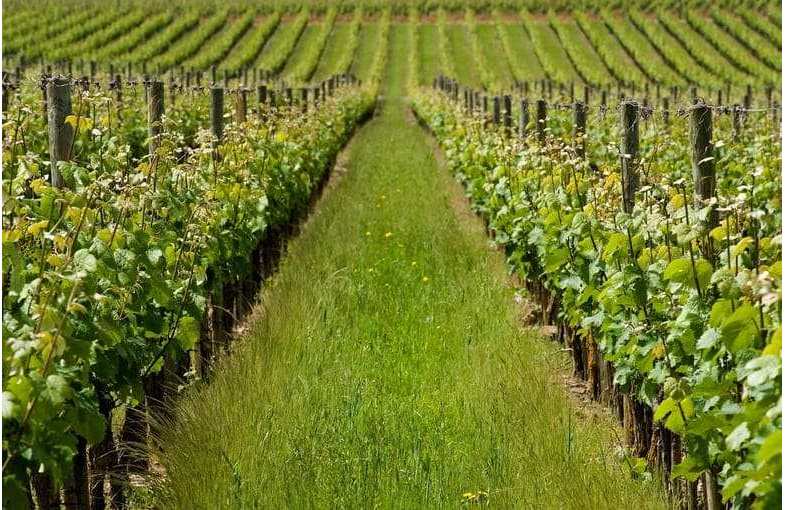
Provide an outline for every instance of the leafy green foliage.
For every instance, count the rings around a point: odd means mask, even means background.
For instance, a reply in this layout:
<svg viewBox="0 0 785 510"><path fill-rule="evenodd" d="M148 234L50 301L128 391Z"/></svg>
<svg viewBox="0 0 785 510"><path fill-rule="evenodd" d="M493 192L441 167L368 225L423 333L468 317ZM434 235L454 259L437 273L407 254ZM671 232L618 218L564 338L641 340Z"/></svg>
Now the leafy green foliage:
<svg viewBox="0 0 785 510"><path fill-rule="evenodd" d="M620 213L621 194L617 152L604 152L615 136L615 125L596 118L588 139L595 171L573 153L567 118L552 114L547 126L552 134L547 144L522 143L464 113L439 94L420 93L414 103L417 113L430 127L445 150L449 166L465 186L474 208L486 217L497 243L504 248L512 271L559 294L561 320L597 341L605 359L614 364L616 386L654 408L654 418L682 437L688 454L671 475L694 480L708 470L719 474L723 497L736 505L764 507L781 492L781 373L781 196L780 158L777 137L761 126L734 145L718 148L718 205L721 220L712 226L708 207L687 200L691 193L684 170L689 137L684 127L671 129L665 143L656 125L642 131L641 149L648 166L632 214ZM728 125L719 121L714 137L723 138Z"/></svg>
<svg viewBox="0 0 785 510"><path fill-rule="evenodd" d="M48 185L47 138L39 112L27 105L40 97L38 87L29 87L7 123L4 166L3 271L9 284L3 287L3 414L5 459L4 488L10 494L25 484L31 472L42 471L59 485L66 481L79 436L92 445L101 440L110 426L98 406L99 399L110 399L114 405L135 405L143 395L142 380L160 369L163 355L179 360L197 347L208 294L213 285L243 277L250 269L247 257L272 228L281 228L307 206L311 193L358 121L373 105L369 92L343 88L318 108L297 116L273 115L264 123L257 115L242 125L228 124L215 161L209 133L199 126L208 118L207 96L195 94L168 110L155 160L147 154L147 125L141 96L129 90L120 104L107 92L73 90L74 115L67 120L77 127L72 161L61 165L67 187L58 189Z"/></svg>

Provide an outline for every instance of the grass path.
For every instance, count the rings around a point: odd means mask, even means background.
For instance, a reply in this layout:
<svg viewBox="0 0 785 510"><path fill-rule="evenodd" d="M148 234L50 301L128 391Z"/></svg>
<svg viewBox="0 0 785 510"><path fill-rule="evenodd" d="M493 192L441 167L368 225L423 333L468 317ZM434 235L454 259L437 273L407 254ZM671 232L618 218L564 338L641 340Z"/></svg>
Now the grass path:
<svg viewBox="0 0 785 510"><path fill-rule="evenodd" d="M163 508L457 508L466 492L487 491L489 505L496 508L660 508L654 489L632 480L610 453L605 417L578 418L557 378L566 361L555 347L519 327L513 297L499 253L489 250L485 236L463 204L459 188L440 166L430 142L407 112L404 94L409 39L400 25L392 27L383 111L359 132L348 149L341 173L288 251L235 355L220 366L211 384L182 398L177 428L162 435L166 449L161 460L169 478L160 493Z"/></svg>

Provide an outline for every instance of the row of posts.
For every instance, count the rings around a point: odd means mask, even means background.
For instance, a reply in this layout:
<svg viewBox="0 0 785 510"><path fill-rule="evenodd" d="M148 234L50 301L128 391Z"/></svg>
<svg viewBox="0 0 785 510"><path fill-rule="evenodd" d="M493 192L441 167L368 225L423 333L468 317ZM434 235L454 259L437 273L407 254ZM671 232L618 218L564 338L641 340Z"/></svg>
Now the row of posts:
<svg viewBox="0 0 785 510"><path fill-rule="evenodd" d="M615 97L621 101L628 95L634 97L641 92L643 105L647 105L653 88L656 101L669 98L674 104L682 96L682 87L670 86L667 95L659 83L651 84L647 82L642 85L633 82L625 83L620 81L615 84ZM225 88L228 88L232 79L239 79L244 86L255 85L260 81L268 81L275 78L270 70L255 68L244 68L236 70L223 69L221 78L215 65L214 65L209 69L211 86L217 84L222 79ZM540 80L517 82L514 90L528 97L530 90L539 92L541 97L553 101L554 89L558 90L560 96L565 97L569 91L570 103L576 100L575 82L555 82L549 79L544 78ZM201 87L203 79L203 72L192 68L188 70L183 65L169 70L169 80L174 82L176 73L179 81L189 87L193 84ZM94 82L100 65L95 61L79 60L76 69L79 75ZM730 82L726 82L725 87L715 88L713 92L707 90L702 92L716 95L715 106L723 106L723 99L730 102L732 90ZM65 74L74 76L74 61L68 60L54 64L56 69ZM745 109L751 108L753 97L753 87L748 83L741 103ZM772 85L767 85L765 88L766 108L777 107ZM14 80L19 83L26 65L25 59L21 57L14 69ZM599 93L606 97L614 95L614 86L608 85L599 89ZM41 74L52 75L52 64L46 64L41 60ZM698 96L699 92L697 87L693 85L688 88L692 103ZM133 64L129 63L125 64L126 78L130 81L133 76ZM110 76L115 76L121 67L110 63L107 67ZM145 77L149 76L147 63L143 62L137 66ZM595 89L585 85L584 90L584 102L588 103L590 92ZM156 71L157 76L164 75L160 66ZM89 69L89 76L86 72L86 65Z"/></svg>
<svg viewBox="0 0 785 510"><path fill-rule="evenodd" d="M53 186L60 188L65 184L56 162L71 160L72 139L75 135L73 126L64 119L72 114L71 93L71 80L62 76L58 76L45 79L44 96L44 105L48 127L49 149L51 164L51 181ZM164 83L158 79L145 84L148 115L149 154L155 156L163 129L162 120L165 112L164 99ZM315 87L300 89L300 103L303 114L308 111L310 97L315 107L323 100L333 96L336 89L345 86L360 84L353 75L337 75L325 80ZM223 139L224 127L224 100L225 88L213 85L210 89L210 125L214 150ZM247 120L248 96L250 89L241 88L235 90L235 121L242 124ZM266 120L266 110L263 105L274 105L276 100L276 91L266 85L258 85L257 90L258 114ZM287 104L292 105L295 101L293 88L287 88L283 92Z"/></svg>
<svg viewBox="0 0 785 510"><path fill-rule="evenodd" d="M55 62L45 62L41 58L40 63L40 74L52 74L53 70L61 74L72 76L77 75L82 76L94 81L99 73L101 67L98 62L81 60L76 61L66 60ZM260 81L268 81L274 79L274 73L269 69L245 67L241 69L222 69L220 78L224 81L225 86L233 79L241 80L242 85L256 84ZM136 66L130 62L123 65L107 64L104 69L112 76L125 73L128 80L132 79L135 69L143 75L149 75L154 74L160 76L164 75L164 70L159 66L149 71L147 62L142 62ZM193 68L189 68L182 65L168 69L168 74L172 80L177 76L181 82L201 84L203 80L204 71ZM25 71L30 65L23 58L18 60L14 68L13 74L16 81L21 81ZM218 83L219 75L217 66L213 65L209 69L211 84Z"/></svg>
<svg viewBox="0 0 785 510"><path fill-rule="evenodd" d="M457 81L439 75L434 81L433 86L450 96L456 103L462 90L464 107L468 111L473 112L480 108L487 117L489 110L488 96L469 88L460 86ZM707 106L731 115L732 121L733 139L738 139L751 109L752 97L752 88L748 87L744 99L744 104L737 104L727 107ZM496 125L502 124L509 130L512 126L512 99L510 95L493 96L492 114L489 119ZM565 106L575 110L577 130L584 131L580 124L584 123L590 99L590 89L587 85L584 89L584 101L572 101ZM544 98L536 101L537 120L536 125L538 139L545 140L544 119L547 112L548 103ZM530 118L529 111L529 101L521 98L519 107L518 132L521 137L525 137ZM661 111L663 122L667 127L670 123L671 106L670 97L662 97L661 102ZM774 100L770 112L772 125L776 128L780 122L780 107ZM642 103L637 103L641 108L641 115L648 118L654 110L644 98ZM608 97L606 91L601 90L600 107L603 112L608 109ZM705 104L693 88L692 104ZM623 94L619 97L621 103L627 102L627 98Z"/></svg>
<svg viewBox="0 0 785 510"><path fill-rule="evenodd" d="M698 99L688 110L690 121L690 140L692 152L692 166L696 199L699 203L710 199L715 195L716 180L713 154L712 131L713 108ZM625 99L621 104L621 171L623 210L628 213L632 212L635 201L635 194L639 186L639 125L641 118L641 105L637 101ZM574 116L573 129L575 154L581 158L586 158L585 136L587 121L587 107L585 101L577 101L572 104ZM512 134L512 97L509 95L493 96L492 115L493 124L504 127L507 134ZM535 101L537 140L543 144L546 139L547 103L543 98ZM462 88L465 108L472 112L482 99L482 108L487 116L489 98L467 88ZM434 87L440 90L457 103L461 88L456 81L441 77L435 80ZM526 137L529 120L529 102L525 99L521 99L518 133L521 138ZM734 114L734 130L738 120ZM713 215L713 223L717 215Z"/></svg>

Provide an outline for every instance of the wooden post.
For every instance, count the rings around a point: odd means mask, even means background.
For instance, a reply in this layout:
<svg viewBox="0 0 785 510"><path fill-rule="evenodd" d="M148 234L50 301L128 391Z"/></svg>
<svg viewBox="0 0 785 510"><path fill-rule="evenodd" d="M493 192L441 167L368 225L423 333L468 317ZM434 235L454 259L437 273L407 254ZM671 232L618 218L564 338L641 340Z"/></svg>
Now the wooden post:
<svg viewBox="0 0 785 510"><path fill-rule="evenodd" d="M266 85L259 85L257 88L257 92L258 112L261 114L267 101L268 90Z"/></svg>
<svg viewBox="0 0 785 510"><path fill-rule="evenodd" d="M210 67L211 85L215 86L217 79L217 72L216 67L217 66L213 65Z"/></svg>
<svg viewBox="0 0 785 510"><path fill-rule="evenodd" d="M706 508L708 510L721 510L725 507L722 502L722 498L717 481L716 475L713 470L708 470L704 475L704 481Z"/></svg>
<svg viewBox="0 0 785 510"><path fill-rule="evenodd" d="M499 96L493 96L493 115L492 117L494 125L499 125L501 120L501 107L500 100Z"/></svg>
<svg viewBox="0 0 785 510"><path fill-rule="evenodd" d="M539 99L536 103L536 115L537 131L538 139L541 143L545 142L546 135L547 119L547 102L543 99Z"/></svg>
<svg viewBox="0 0 785 510"><path fill-rule="evenodd" d="M170 72L169 81L169 98L170 96L169 102L173 108L175 106L177 97L177 87L173 72Z"/></svg>
<svg viewBox="0 0 785 510"><path fill-rule="evenodd" d="M748 110L751 110L753 98L752 93L752 86L747 84L747 91L743 101L744 112L743 110L742 115L742 123L746 122L748 115Z"/></svg>
<svg viewBox="0 0 785 510"><path fill-rule="evenodd" d="M527 99L521 99L520 102L519 125L518 128L519 137L522 138L526 137L529 121L529 105Z"/></svg>
<svg viewBox="0 0 785 510"><path fill-rule="evenodd" d="M213 156L216 160L218 157L217 147L221 142L223 135L223 122L224 100L224 89L221 87L213 86L211 89L211 108L210 112L211 130L213 141Z"/></svg>
<svg viewBox="0 0 785 510"><path fill-rule="evenodd" d="M122 78L120 74L116 74L118 75L115 75L114 85L115 91L115 98L118 103L122 103Z"/></svg>
<svg viewBox="0 0 785 510"><path fill-rule="evenodd" d="M639 106L637 102L633 101L625 101L622 105L621 125L622 129L621 158L621 176L623 196L623 211L630 214L634 208L635 194L639 184L638 171L639 119Z"/></svg>
<svg viewBox="0 0 785 510"><path fill-rule="evenodd" d="M247 116L247 89L241 88L237 91L236 102L236 121L238 124L242 124L246 122Z"/></svg>
<svg viewBox="0 0 785 510"><path fill-rule="evenodd" d="M70 160L70 153L72 141L74 134L71 124L65 122L66 117L72 113L70 83L65 77L60 76L49 79L46 88L48 107L48 122L49 150L51 165L51 182L54 187L62 188L65 184L57 162Z"/></svg>
<svg viewBox="0 0 785 510"><path fill-rule="evenodd" d="M696 201L701 207L714 196L716 180L715 169L714 147L712 141L712 109L701 102L692 107L690 114L690 137L692 149L692 167ZM716 212L712 212L709 222L711 227L716 226L717 221Z"/></svg>
<svg viewBox="0 0 785 510"><path fill-rule="evenodd" d="M503 116L503 124L507 133L510 134L512 127L512 110L511 95L505 94L502 99L503 99L503 105L504 109Z"/></svg>
<svg viewBox="0 0 785 510"><path fill-rule="evenodd" d="M579 101L574 103L574 133L576 154L581 158L585 158L585 144L586 122L587 107L585 103Z"/></svg>
<svg viewBox="0 0 785 510"><path fill-rule="evenodd" d="M669 97L662 97L662 116L664 125L667 127L669 126L670 117L669 106Z"/></svg>
<svg viewBox="0 0 785 510"><path fill-rule="evenodd" d="M8 78L7 73L3 71L2 74L2 112L4 115L7 113L9 104L9 95L11 92L11 85Z"/></svg>
<svg viewBox="0 0 785 510"><path fill-rule="evenodd" d="M307 113L308 109L308 88L302 88L301 92L302 110L303 113Z"/></svg>
<svg viewBox="0 0 785 510"><path fill-rule="evenodd" d="M148 113L149 151L150 155L154 156L159 145L160 140L160 136L162 132L162 118L164 111L164 85L162 81L156 80L150 83L150 92L148 96Z"/></svg>
<svg viewBox="0 0 785 510"><path fill-rule="evenodd" d="M742 125L741 112L741 108L739 104L734 104L731 111L732 119L732 133L734 141L738 140L741 134Z"/></svg>

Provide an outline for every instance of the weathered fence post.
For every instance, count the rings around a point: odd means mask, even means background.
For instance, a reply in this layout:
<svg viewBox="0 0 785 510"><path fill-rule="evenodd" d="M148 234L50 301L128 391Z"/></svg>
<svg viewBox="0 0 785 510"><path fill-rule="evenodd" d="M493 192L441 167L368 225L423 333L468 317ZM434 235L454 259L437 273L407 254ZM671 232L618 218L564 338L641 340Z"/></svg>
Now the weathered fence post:
<svg viewBox="0 0 785 510"><path fill-rule="evenodd" d="M627 101L622 104L621 125L622 129L621 158L621 174L623 197L623 210L627 213L631 213L633 209L635 200L635 193L638 187L638 169L639 121L639 106L637 102L633 101Z"/></svg>
<svg viewBox="0 0 785 510"><path fill-rule="evenodd" d="M151 156L154 156L159 145L160 141L160 136L162 132L162 117L164 113L164 83L158 79L150 83L150 92L148 98L148 105L149 145L149 152Z"/></svg>
<svg viewBox="0 0 785 510"><path fill-rule="evenodd" d="M236 102L236 120L238 124L242 124L246 122L247 116L247 89L241 88L237 91Z"/></svg>
<svg viewBox="0 0 785 510"><path fill-rule="evenodd" d="M585 158L585 144L586 122L587 107L585 103L579 101L574 103L574 133L576 154L581 158Z"/></svg>
<svg viewBox="0 0 785 510"><path fill-rule="evenodd" d="M734 141L738 140L741 134L742 125L741 112L741 108L739 104L734 104L731 111L732 119L732 136Z"/></svg>
<svg viewBox="0 0 785 510"><path fill-rule="evenodd" d="M512 107L511 96L507 94L503 95L503 124L508 135L510 134L512 127Z"/></svg>
<svg viewBox="0 0 785 510"><path fill-rule="evenodd" d="M521 99L520 101L519 124L518 129L519 137L522 138L526 137L529 121L529 105L527 99Z"/></svg>
<svg viewBox="0 0 785 510"><path fill-rule="evenodd" d="M712 109L700 101L699 103L692 107L690 114L690 137L692 149L692 161L693 177L696 201L702 206L713 197L716 183L714 149L712 141ZM716 211L712 211L709 220L709 227L716 227L717 219Z"/></svg>
<svg viewBox="0 0 785 510"><path fill-rule="evenodd" d="M118 103L122 103L122 77L120 74L116 74L114 82L115 94L115 99Z"/></svg>
<svg viewBox="0 0 785 510"><path fill-rule="evenodd" d="M501 120L501 107L500 100L499 96L493 96L493 113L492 118L494 125L499 125Z"/></svg>
<svg viewBox="0 0 785 510"><path fill-rule="evenodd" d="M263 119L264 117L265 105L267 101L268 90L266 85L259 85L257 88L257 93L258 113Z"/></svg>
<svg viewBox="0 0 785 510"><path fill-rule="evenodd" d="M547 102L543 99L539 99L536 103L536 119L538 140L542 143L544 142L546 137L547 111Z"/></svg>
<svg viewBox="0 0 785 510"><path fill-rule="evenodd" d="M49 150L51 165L51 182L54 187L61 188L65 185L62 175L58 167L58 162L70 160L70 151L74 133L71 124L65 122L66 117L72 114L71 101L70 81L66 77L58 76L50 79L47 84L46 89L48 108L48 122Z"/></svg>
<svg viewBox="0 0 785 510"><path fill-rule="evenodd" d="M217 148L221 141L223 136L223 122L224 100L224 89L221 87L213 86L211 89L211 104L210 115L213 151L213 157L216 161L219 155ZM217 176L217 165L216 167L216 178Z"/></svg>
<svg viewBox="0 0 785 510"><path fill-rule="evenodd" d="M669 99L667 96L662 98L662 117L664 125L667 127L669 126L670 118L669 103Z"/></svg>
<svg viewBox="0 0 785 510"><path fill-rule="evenodd" d="M306 87L301 89L301 99L302 103L301 107L303 113L307 113L308 109L308 88Z"/></svg>
<svg viewBox="0 0 785 510"><path fill-rule="evenodd" d="M10 90L10 85L7 80L6 74L7 73L3 72L2 77L2 112L4 117L7 112L8 108L8 102L9 104L8 98Z"/></svg>

